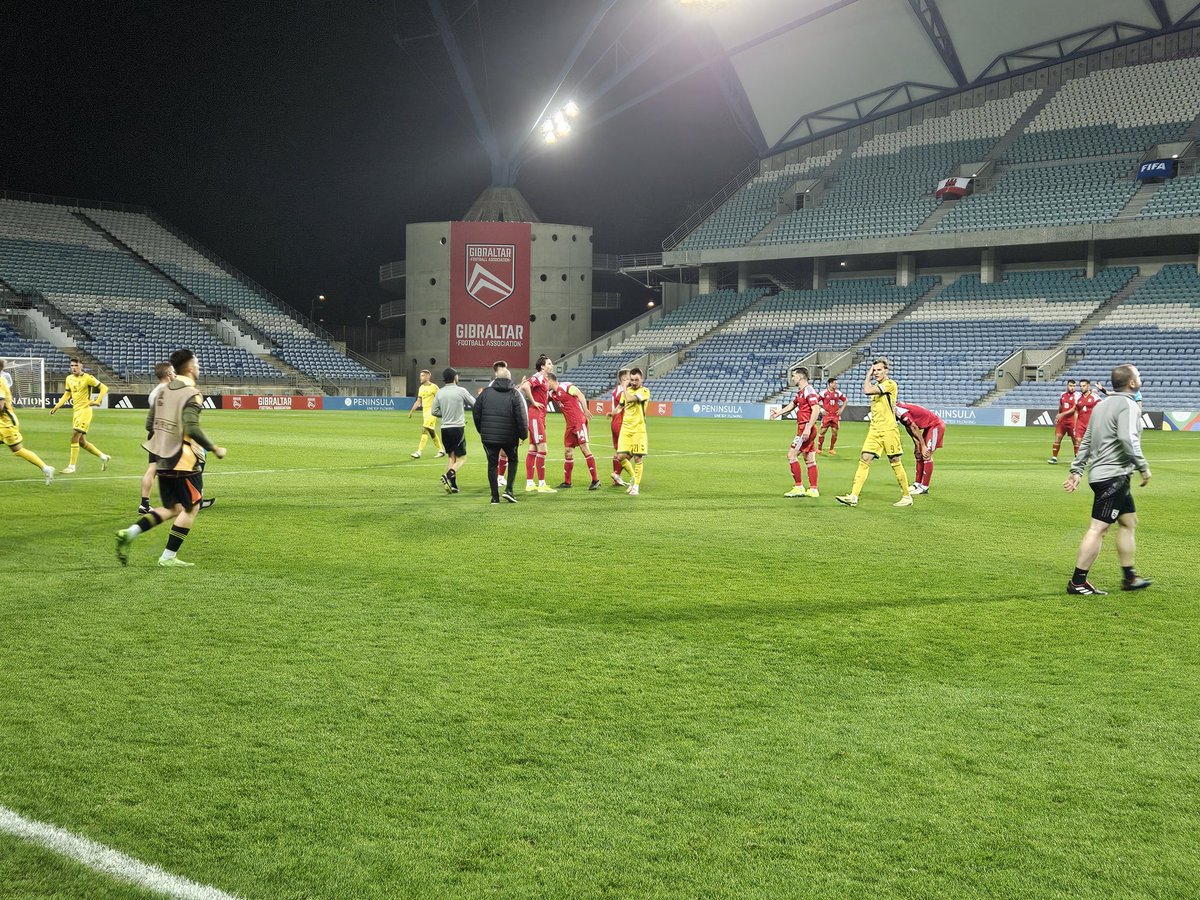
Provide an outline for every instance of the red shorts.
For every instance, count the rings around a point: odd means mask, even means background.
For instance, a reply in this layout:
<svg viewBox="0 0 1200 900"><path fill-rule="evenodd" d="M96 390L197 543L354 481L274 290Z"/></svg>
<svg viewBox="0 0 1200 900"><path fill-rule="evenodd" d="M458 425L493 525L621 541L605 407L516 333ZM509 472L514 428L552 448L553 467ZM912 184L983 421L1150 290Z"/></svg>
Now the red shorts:
<svg viewBox="0 0 1200 900"><path fill-rule="evenodd" d="M618 416L614 416L610 421L611 425L612 441L615 450L618 446L621 428L622 417Z"/></svg>
<svg viewBox="0 0 1200 900"><path fill-rule="evenodd" d="M1074 435L1074 422L1060 421L1056 423L1055 432L1055 437L1060 438L1066 435Z"/></svg>
<svg viewBox="0 0 1200 900"><path fill-rule="evenodd" d="M529 442L533 447L546 442L546 432L545 413L531 408L529 420Z"/></svg>
<svg viewBox="0 0 1200 900"><path fill-rule="evenodd" d="M923 440L929 453L932 455L933 451L942 447L944 438L945 427L944 424L925 429L923 432Z"/></svg>
<svg viewBox="0 0 1200 900"><path fill-rule="evenodd" d="M823 431L829 428L837 430L841 420L837 417L830 417L826 416L821 423L821 430Z"/></svg>
<svg viewBox="0 0 1200 900"><path fill-rule="evenodd" d="M1078 421L1075 425L1073 434L1076 441L1082 441L1083 438L1086 432L1086 425L1081 425Z"/></svg>
<svg viewBox="0 0 1200 900"><path fill-rule="evenodd" d="M816 433L817 429L813 428L809 433L807 440L804 440L801 434L797 434L790 446L801 454L805 454L815 452Z"/></svg>
<svg viewBox="0 0 1200 900"><path fill-rule="evenodd" d="M567 448L573 448L583 446L588 444L588 432L586 423L575 426L568 422L564 435L564 446Z"/></svg>

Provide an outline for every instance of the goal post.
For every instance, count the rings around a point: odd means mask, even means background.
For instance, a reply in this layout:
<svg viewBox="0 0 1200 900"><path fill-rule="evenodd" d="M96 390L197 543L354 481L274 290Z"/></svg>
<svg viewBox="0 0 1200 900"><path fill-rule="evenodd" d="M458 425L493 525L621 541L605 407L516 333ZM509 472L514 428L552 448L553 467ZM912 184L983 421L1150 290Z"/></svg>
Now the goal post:
<svg viewBox="0 0 1200 900"><path fill-rule="evenodd" d="M10 379L10 389L16 408L45 408L46 402L45 359L40 357L1 357L5 363L1 377L6 376Z"/></svg>

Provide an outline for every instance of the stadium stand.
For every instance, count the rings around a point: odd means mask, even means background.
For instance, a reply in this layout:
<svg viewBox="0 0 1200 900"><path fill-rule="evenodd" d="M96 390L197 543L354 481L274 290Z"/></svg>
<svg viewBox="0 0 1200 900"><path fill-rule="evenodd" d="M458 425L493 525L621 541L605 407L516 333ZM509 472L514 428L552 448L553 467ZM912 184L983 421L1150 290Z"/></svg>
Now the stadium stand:
<svg viewBox="0 0 1200 900"><path fill-rule="evenodd" d="M40 357L44 359L47 374L65 374L69 372L70 360L62 351L47 341L26 339L8 322L0 320L0 358L27 357Z"/></svg>
<svg viewBox="0 0 1200 900"><path fill-rule="evenodd" d="M1138 215L1143 218L1171 218L1200 216L1200 176L1190 176L1175 179L1164 184L1150 200Z"/></svg>
<svg viewBox="0 0 1200 900"><path fill-rule="evenodd" d="M1179 139L1200 109L1200 57L1187 57L1142 65L1098 70L1064 84L1030 124L1006 156L1010 162L1029 162L1043 160L1069 160L1106 155L1141 153L1154 144Z"/></svg>
<svg viewBox="0 0 1200 900"><path fill-rule="evenodd" d="M662 355L676 351L692 343L724 322L737 315L764 296L768 289L759 287L743 292L723 290L697 296L630 338L572 368L566 377L588 396L596 396L615 384L617 371L621 366L646 355Z"/></svg>
<svg viewBox="0 0 1200 900"><path fill-rule="evenodd" d="M782 193L798 180L805 178L811 179L836 159L841 151L835 149L826 154L788 165L778 170L761 173L746 184L680 243L678 249L684 250L711 247L737 246L746 243L765 228L777 215L777 203Z"/></svg>
<svg viewBox="0 0 1200 900"><path fill-rule="evenodd" d="M1193 264L1166 265L1082 338L1077 348L1082 354L1052 381L1022 384L997 399L997 405L1053 408L1067 380L1086 378L1107 383L1112 366L1135 360L1143 377L1143 392L1148 409L1192 409L1200 398L1200 370L1195 362L1200 356L1200 278Z"/></svg>
<svg viewBox="0 0 1200 900"><path fill-rule="evenodd" d="M803 357L819 349L844 350L862 339L876 327L925 295L941 280L934 276L923 276L907 287L897 287L894 278L832 280L824 291L785 291L767 298L690 350L682 364L653 383L653 396L658 400L754 402L779 391L786 382L789 367Z"/></svg>
<svg viewBox="0 0 1200 900"><path fill-rule="evenodd" d="M1000 282L983 284L977 275L965 275L871 343L871 352L890 356L893 375L902 385L904 398L923 404L965 406L974 404L995 388L993 373L1000 362L1019 348L1053 348L1080 322L1124 287L1137 272L1132 266L1106 269L1090 280L1081 269L1008 273Z"/></svg>

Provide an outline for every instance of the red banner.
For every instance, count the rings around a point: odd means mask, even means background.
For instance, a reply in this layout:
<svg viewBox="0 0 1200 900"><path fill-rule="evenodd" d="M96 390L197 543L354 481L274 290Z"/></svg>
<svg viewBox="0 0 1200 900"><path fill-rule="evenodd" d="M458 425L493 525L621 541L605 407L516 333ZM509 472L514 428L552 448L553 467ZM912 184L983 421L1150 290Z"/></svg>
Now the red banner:
<svg viewBox="0 0 1200 900"><path fill-rule="evenodd" d="M514 371L529 368L530 264L531 229L529 223L455 222L451 224L450 283L450 332L449 365L462 368L489 368L496 360L505 359Z"/></svg>
<svg viewBox="0 0 1200 900"><path fill-rule="evenodd" d="M221 408L229 410L322 410L324 398L320 396L243 395L226 395L220 398Z"/></svg>

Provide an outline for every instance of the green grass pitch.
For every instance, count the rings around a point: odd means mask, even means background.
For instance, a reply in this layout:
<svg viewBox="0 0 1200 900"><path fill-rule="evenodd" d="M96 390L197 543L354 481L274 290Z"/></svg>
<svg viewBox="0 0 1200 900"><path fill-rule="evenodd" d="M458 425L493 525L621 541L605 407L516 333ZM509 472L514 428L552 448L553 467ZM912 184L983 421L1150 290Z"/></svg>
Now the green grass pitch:
<svg viewBox="0 0 1200 900"><path fill-rule="evenodd" d="M489 506L480 447L472 442L458 497L440 490L441 460L411 460L419 423L388 413L205 413L205 427L231 454L209 466L207 488L220 502L202 515L180 554L195 570L157 569L165 528L138 539L128 569L113 558L113 532L135 520L142 414L99 411L92 439L115 458L107 474L85 453L75 474L44 488L32 467L3 453L0 480L4 589L0 605L0 805L73 831L169 871L247 898L522 897L1194 897L1200 895L1200 614L1196 535L1200 529L1200 443L1196 434L1146 433L1154 481L1139 491L1139 569L1156 582L1147 592L1088 599L1063 594L1091 497L1063 493L1066 466L1048 467L1049 429L950 428L929 496L902 510L887 464L875 464L858 510L834 503L849 487L862 426L844 426L837 459L821 458L821 499L784 500L791 423L653 419L642 496L608 487L607 424L597 419L603 491L589 494L581 462L574 491ZM8 837L0 837L0 897L135 897L140 892ZM66 464L68 421L25 413L26 444L60 468ZM1115 589L1120 577L1111 538L1092 574L1098 586ZM552 417L550 483L561 481L560 423Z"/></svg>

